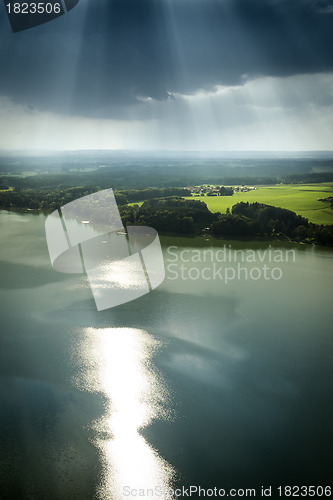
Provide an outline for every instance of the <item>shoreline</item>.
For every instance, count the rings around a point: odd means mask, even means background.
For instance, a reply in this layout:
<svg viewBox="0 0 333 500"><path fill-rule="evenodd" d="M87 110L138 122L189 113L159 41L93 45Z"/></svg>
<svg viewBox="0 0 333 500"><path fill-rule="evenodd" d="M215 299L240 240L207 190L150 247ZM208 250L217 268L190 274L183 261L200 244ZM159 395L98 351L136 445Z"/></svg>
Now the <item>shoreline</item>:
<svg viewBox="0 0 333 500"><path fill-rule="evenodd" d="M273 238L268 236L264 237L242 236L244 237L228 236L217 236L207 232L198 232L191 234L182 234L170 232L158 231L159 239L173 238L177 238L185 240L189 242L194 239L198 239L204 244L201 246L212 246L212 243L220 247L220 243L224 244L232 242L237 242L243 244L247 242L266 243L278 242L301 245L307 247L311 246L315 247L332 248L333 244L323 244L315 241L299 240L295 240L283 235ZM9 214L12 213L23 215L32 215L37 216L42 215L46 217L53 212L38 210L40 209L25 209L0 209L0 213L4 212Z"/></svg>

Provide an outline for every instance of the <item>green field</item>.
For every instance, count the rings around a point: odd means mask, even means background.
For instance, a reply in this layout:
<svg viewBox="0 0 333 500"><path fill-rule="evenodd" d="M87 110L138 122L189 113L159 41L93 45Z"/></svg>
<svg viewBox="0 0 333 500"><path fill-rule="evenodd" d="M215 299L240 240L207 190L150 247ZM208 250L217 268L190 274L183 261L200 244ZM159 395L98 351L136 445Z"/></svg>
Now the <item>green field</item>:
<svg viewBox="0 0 333 500"><path fill-rule="evenodd" d="M220 196L212 197L208 196L200 197L186 197L186 199L195 199L204 201L211 212L218 212L225 213L227 208L231 208L234 204L241 202L258 202L284 208L291 210L317 224L333 224L333 211L330 207L330 203L317 201L320 198L326 198L333 195L333 183L322 183L320 184L299 185L293 184L287 185L257 186L256 190L243 193L236 193L232 196Z"/></svg>
<svg viewBox="0 0 333 500"><path fill-rule="evenodd" d="M319 224L333 224L333 211L330 207L330 202L319 202L317 198L326 198L333 195L333 183L324 183L322 184L298 185L293 184L289 185L259 186L256 190L243 193L236 193L230 197L208 197L208 196L197 198L205 201L210 211L215 212L225 212L228 207L230 208L235 204L242 201L247 202L258 202L289 209L309 219L311 222Z"/></svg>

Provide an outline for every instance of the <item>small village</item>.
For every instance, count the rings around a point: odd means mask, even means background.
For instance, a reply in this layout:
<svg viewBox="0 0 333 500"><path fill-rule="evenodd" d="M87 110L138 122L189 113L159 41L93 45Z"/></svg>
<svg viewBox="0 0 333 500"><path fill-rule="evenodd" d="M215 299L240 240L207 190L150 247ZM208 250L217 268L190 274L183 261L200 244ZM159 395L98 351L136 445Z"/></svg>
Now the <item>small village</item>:
<svg viewBox="0 0 333 500"><path fill-rule="evenodd" d="M210 185L202 185L200 186L187 186L186 189L190 190L193 196L231 196L237 192L247 192L252 191L257 189L256 187L252 186L249 187L244 185L240 186L226 186L220 185L222 186Z"/></svg>

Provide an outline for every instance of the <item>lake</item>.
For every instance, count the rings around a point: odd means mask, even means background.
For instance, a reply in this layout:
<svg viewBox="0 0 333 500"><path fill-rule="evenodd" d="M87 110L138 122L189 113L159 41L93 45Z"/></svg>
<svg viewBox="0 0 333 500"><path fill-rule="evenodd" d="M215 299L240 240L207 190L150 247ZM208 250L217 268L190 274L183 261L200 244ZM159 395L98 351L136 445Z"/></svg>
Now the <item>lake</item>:
<svg viewBox="0 0 333 500"><path fill-rule="evenodd" d="M332 249L280 242L247 242L215 240L211 238L161 238L167 277L158 288L136 300L104 311L97 311L86 275L60 274L52 269L46 244L43 215L9 213L2 211L0 215L1 243L1 331L0 370L1 400L0 499L71 499L176 498L175 490L186 488L179 497L186 498L186 489L192 487L192 498L199 498L198 488L227 494L234 488L243 497L248 487L261 497L261 487L272 488L272 496L278 497L278 486L329 486L331 477L333 393L332 285L333 281Z"/></svg>

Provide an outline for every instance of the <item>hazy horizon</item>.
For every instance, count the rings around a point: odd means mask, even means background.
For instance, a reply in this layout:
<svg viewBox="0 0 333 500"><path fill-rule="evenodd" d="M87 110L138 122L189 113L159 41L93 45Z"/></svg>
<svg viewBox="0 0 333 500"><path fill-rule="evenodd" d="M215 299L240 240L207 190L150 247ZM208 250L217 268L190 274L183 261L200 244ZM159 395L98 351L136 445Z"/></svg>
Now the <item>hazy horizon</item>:
<svg viewBox="0 0 333 500"><path fill-rule="evenodd" d="M66 154L75 153L79 154L92 153L104 153L128 155L135 154L151 156L157 155L173 156L177 154L184 155L193 155L202 157L209 156L222 156L223 155L232 157L238 155L243 157L256 156L279 156L285 154L293 156L300 155L306 156L313 155L333 155L333 149L321 150L250 150L201 150L153 149L104 149L100 148L64 149L35 149L31 148L13 149L0 148L0 154L24 154L28 155L51 154L58 155L63 153Z"/></svg>

